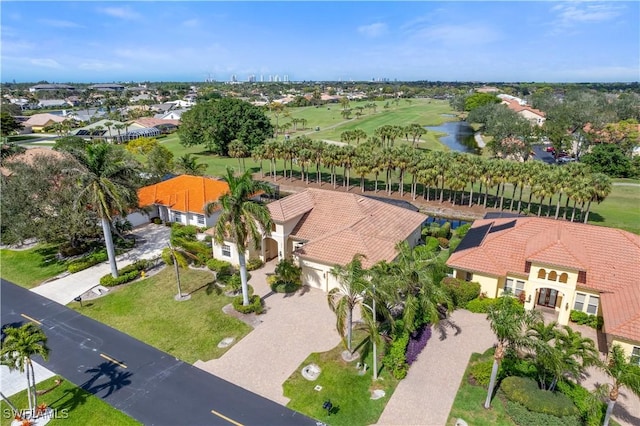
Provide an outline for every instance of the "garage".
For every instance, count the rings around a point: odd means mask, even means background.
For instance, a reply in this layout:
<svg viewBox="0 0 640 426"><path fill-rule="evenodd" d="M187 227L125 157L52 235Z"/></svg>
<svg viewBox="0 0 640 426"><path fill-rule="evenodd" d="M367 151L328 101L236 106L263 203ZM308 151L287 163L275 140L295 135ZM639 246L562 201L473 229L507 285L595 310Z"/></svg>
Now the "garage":
<svg viewBox="0 0 640 426"><path fill-rule="evenodd" d="M307 266L302 266L302 277L303 285L307 285L313 288L322 289L324 292L326 288L322 270L314 268Z"/></svg>

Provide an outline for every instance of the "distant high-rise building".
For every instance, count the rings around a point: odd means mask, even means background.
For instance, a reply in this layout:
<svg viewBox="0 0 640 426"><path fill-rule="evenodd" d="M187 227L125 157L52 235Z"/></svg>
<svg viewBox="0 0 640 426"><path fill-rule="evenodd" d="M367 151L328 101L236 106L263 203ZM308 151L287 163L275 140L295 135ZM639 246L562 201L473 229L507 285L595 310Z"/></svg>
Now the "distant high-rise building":
<svg viewBox="0 0 640 426"><path fill-rule="evenodd" d="M289 77L288 75L284 75L283 77L283 81L285 82L289 82Z"/></svg>

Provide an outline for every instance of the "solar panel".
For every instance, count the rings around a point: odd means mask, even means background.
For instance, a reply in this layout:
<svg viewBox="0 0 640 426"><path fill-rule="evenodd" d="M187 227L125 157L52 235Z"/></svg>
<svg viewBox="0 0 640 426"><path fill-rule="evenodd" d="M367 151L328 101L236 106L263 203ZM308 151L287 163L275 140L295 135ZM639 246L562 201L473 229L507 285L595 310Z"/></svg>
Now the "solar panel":
<svg viewBox="0 0 640 426"><path fill-rule="evenodd" d="M454 253L472 248L479 247L493 224L494 223L490 223L477 227L472 227L467 233L454 252Z"/></svg>

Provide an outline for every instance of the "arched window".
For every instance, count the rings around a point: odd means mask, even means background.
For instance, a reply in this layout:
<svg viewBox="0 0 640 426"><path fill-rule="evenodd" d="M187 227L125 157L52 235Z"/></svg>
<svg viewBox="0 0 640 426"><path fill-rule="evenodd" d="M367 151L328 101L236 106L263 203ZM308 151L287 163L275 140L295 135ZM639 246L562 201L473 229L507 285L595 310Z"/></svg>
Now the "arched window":
<svg viewBox="0 0 640 426"><path fill-rule="evenodd" d="M540 269L538 273L538 279L546 279L546 270L544 269Z"/></svg>
<svg viewBox="0 0 640 426"><path fill-rule="evenodd" d="M548 280L555 281L557 280L558 276L556 271L552 271L549 273Z"/></svg>
<svg viewBox="0 0 640 426"><path fill-rule="evenodd" d="M566 273L562 273L559 278L559 282L563 283L567 283L568 279L568 274Z"/></svg>

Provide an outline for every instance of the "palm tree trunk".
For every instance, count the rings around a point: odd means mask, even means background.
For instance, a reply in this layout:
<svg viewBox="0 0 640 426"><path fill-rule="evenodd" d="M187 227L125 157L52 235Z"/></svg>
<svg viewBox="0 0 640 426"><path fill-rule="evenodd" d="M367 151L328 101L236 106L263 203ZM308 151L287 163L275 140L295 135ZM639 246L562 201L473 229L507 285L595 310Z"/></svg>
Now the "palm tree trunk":
<svg viewBox="0 0 640 426"><path fill-rule="evenodd" d="M513 209L514 202L515 200L515 196L518 185L519 184L515 183L514 186L510 204L509 211L512 211Z"/></svg>
<svg viewBox="0 0 640 426"><path fill-rule="evenodd" d="M519 198L518 203L517 210L518 214L521 210L521 207L523 191L524 185L521 185L519 193Z"/></svg>
<svg viewBox="0 0 640 426"><path fill-rule="evenodd" d="M566 220L566 218L569 206L570 198L568 195L566 199L565 208L563 214L563 219Z"/></svg>
<svg viewBox="0 0 640 426"><path fill-rule="evenodd" d="M493 393L495 387L499 364L498 360L494 358L489 386L487 395L484 406L485 409L489 409L490 407L492 397Z"/></svg>
<svg viewBox="0 0 640 426"><path fill-rule="evenodd" d="M352 316L353 314L352 309L348 309L347 328L347 348L350 353L352 352Z"/></svg>
<svg viewBox="0 0 640 426"><path fill-rule="evenodd" d="M28 404L30 412L33 413L34 407L32 398L33 398L31 387L31 380L29 368L29 367L28 363L25 369L27 381L27 390Z"/></svg>
<svg viewBox="0 0 640 426"><path fill-rule="evenodd" d="M561 201L562 193L561 193L557 201L555 215L554 219L557 220L559 215Z"/></svg>
<svg viewBox="0 0 640 426"><path fill-rule="evenodd" d="M539 206L537 214L537 217L540 217L541 215L541 211L544 198L542 197L540 197Z"/></svg>
<svg viewBox="0 0 640 426"><path fill-rule="evenodd" d="M248 287L245 254L241 247L236 246L238 253L240 272L242 291L243 302L243 306L248 306L249 304Z"/></svg>
<svg viewBox="0 0 640 426"><path fill-rule="evenodd" d="M584 221L585 224L586 222L587 224L590 211L591 200L589 200L587 206Z"/></svg>
<svg viewBox="0 0 640 426"><path fill-rule="evenodd" d="M576 209L576 200L574 200L573 206L572 213L570 221L573 222L575 217Z"/></svg>
<svg viewBox="0 0 640 426"><path fill-rule="evenodd" d="M484 203L483 206L486 210L487 207L488 191L488 185L485 185Z"/></svg>
<svg viewBox="0 0 640 426"><path fill-rule="evenodd" d="M606 409L605 417L603 422L603 426L608 426L611 416L614 407L616 403L616 400L613 400L609 399L607 406L607 411Z"/></svg>
<svg viewBox="0 0 640 426"><path fill-rule="evenodd" d="M111 274L114 278L118 277L118 273L116 261L115 256L115 252L110 226L110 221L106 218L102 218L101 220L107 253L110 266L111 270Z"/></svg>
<svg viewBox="0 0 640 426"><path fill-rule="evenodd" d="M469 202L468 206L470 207L472 206L473 198L473 182L470 182L470 189Z"/></svg>
<svg viewBox="0 0 640 426"><path fill-rule="evenodd" d="M32 387L30 391L33 393L33 407L34 413L37 408L38 405L37 400L36 383L35 378L35 372L33 364L31 360L32 359L28 359L28 368L30 369L31 375L31 379Z"/></svg>

